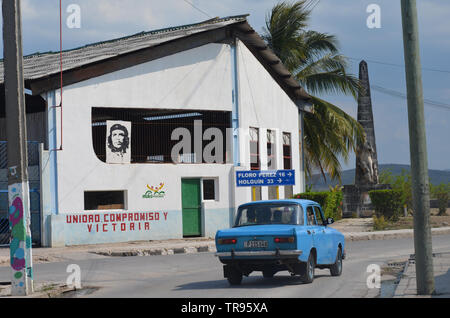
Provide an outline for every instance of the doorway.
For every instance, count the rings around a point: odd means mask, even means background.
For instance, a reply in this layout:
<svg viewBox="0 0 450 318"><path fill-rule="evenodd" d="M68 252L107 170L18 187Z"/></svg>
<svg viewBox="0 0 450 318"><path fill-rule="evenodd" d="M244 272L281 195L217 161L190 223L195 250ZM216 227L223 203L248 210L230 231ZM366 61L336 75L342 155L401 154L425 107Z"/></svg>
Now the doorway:
<svg viewBox="0 0 450 318"><path fill-rule="evenodd" d="M183 233L183 237L201 236L201 188L200 179L182 179L182 211Z"/></svg>

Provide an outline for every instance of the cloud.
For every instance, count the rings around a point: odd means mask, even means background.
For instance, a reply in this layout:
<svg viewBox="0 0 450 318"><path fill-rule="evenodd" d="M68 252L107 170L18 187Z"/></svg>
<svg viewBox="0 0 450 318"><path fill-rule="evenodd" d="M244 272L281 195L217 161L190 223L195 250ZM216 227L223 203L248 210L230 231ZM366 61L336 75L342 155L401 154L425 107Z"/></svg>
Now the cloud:
<svg viewBox="0 0 450 318"><path fill-rule="evenodd" d="M100 41L108 40L141 32L173 26L195 23L216 16L222 17L250 13L249 22L257 32L261 32L265 24L265 16L279 0L99 0L63 0L63 48L68 49ZM350 71L357 75L359 59L376 60L389 63L403 64L403 49L400 6L400 1L384 0L321 0L313 11L310 28L318 31L335 34L341 43L342 52L349 57L354 57ZM372 91L372 97L379 159L383 162L409 163L408 129L406 101ZM450 0L434 0L432 1L417 1L422 58L422 66L432 68L450 70L450 63L448 59L450 52ZM59 0L22 0L23 41L25 54L59 50ZM450 155L450 148L442 147L442 136L450 136L450 112L426 107L426 111L431 121L427 122L427 132L429 139L429 157L430 167L450 169L447 162ZM369 62L370 82L397 91L406 92L404 68L375 64ZM427 98L447 103L450 99L449 73L424 72L424 91ZM350 97L335 95L325 95L321 97L339 106L355 118L357 114L357 103ZM66 9L69 4L77 4L81 6L82 29L69 29L64 25L68 15ZM381 8L382 29L367 29L366 22L368 15L366 8L370 3L378 3ZM0 55L4 51L1 44Z"/></svg>

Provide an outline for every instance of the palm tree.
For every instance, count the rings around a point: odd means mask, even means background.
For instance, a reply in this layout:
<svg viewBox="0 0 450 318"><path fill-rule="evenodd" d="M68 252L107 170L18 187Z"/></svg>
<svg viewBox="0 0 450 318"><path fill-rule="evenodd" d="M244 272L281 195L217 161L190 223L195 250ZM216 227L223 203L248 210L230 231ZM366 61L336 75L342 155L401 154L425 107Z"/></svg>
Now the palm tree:
<svg viewBox="0 0 450 318"><path fill-rule="evenodd" d="M305 168L307 177L311 177L313 171L319 170L325 179L325 173L328 172L331 178L341 180L341 166L338 158L343 158L346 163L352 151L356 151L357 144L364 141L365 137L363 129L357 121L338 107L327 101L321 99L314 95L326 93L339 93L347 95L353 95L356 100L360 87L359 80L354 76L347 73L348 64L346 58L338 52L338 42L335 36L306 29L311 12L308 8L312 3L308 0L301 0L294 3L282 2L274 6L266 18L266 27L262 36L268 45L280 59L298 81L311 95L315 113L304 115L304 134Z"/></svg>

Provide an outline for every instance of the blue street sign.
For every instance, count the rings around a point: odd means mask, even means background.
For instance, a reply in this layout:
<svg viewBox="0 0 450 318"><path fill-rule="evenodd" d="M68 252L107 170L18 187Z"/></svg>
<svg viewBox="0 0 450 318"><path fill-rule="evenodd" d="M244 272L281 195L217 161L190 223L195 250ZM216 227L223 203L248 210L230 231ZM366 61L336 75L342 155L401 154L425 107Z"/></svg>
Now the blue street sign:
<svg viewBox="0 0 450 318"><path fill-rule="evenodd" d="M265 186L278 186L295 185L295 170L280 170L266 171L253 170L249 171L236 171L236 183L237 187Z"/></svg>

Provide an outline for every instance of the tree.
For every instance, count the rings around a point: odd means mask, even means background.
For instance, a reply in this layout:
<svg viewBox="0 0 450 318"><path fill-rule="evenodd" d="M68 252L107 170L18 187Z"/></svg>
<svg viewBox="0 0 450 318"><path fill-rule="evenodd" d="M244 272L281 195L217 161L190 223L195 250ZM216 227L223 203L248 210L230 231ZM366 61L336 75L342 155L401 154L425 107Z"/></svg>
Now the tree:
<svg viewBox="0 0 450 318"><path fill-rule="evenodd" d="M364 142L365 138L363 129L357 121L338 107L314 95L324 93L339 93L352 96L356 99L361 87L357 78L347 72L348 64L346 58L338 52L338 42L335 36L310 30L306 30L311 11L308 7L312 3L308 0L302 0L294 3L282 2L274 6L266 18L266 27L262 36L268 45L280 59L297 80L311 95L315 113L307 113L304 117L304 136L305 166L307 177L311 177L314 170L319 170L326 181L325 173L329 172L331 179L338 179L341 183L341 167L339 159L343 158L346 163L352 151L356 151L357 144Z"/></svg>

